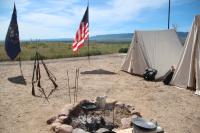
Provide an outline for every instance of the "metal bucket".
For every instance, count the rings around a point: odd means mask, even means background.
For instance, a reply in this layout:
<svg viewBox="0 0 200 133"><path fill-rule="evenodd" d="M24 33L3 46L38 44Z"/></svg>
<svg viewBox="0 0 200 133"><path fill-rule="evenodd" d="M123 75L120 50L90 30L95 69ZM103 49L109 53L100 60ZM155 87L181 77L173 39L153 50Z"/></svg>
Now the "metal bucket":
<svg viewBox="0 0 200 133"><path fill-rule="evenodd" d="M96 103L97 107L101 109L105 109L106 103L106 98L108 97L104 96L100 96L102 97L97 97L96 99Z"/></svg>

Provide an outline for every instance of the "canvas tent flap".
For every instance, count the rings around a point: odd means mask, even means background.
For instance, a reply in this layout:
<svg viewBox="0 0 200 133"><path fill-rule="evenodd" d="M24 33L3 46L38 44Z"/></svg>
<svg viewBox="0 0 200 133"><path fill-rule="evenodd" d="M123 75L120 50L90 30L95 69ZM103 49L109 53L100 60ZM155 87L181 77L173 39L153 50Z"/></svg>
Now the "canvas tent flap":
<svg viewBox="0 0 200 133"><path fill-rule="evenodd" d="M196 16L194 21L192 25L192 28L187 38L185 43L183 52L179 62L176 70L172 79L171 84L174 85L185 88L189 87L194 88L196 88L196 93L200 95L200 15Z"/></svg>
<svg viewBox="0 0 200 133"><path fill-rule="evenodd" d="M195 94L200 95L200 38L200 34L198 34L198 43L199 45L197 45L197 50L196 55L197 53L196 58L197 56L196 60L196 64L195 62L196 68L196 75L195 73L196 79L196 90Z"/></svg>
<svg viewBox="0 0 200 133"><path fill-rule="evenodd" d="M158 72L156 76L156 79L162 79L162 78L170 69L172 65L176 65L177 64L181 54L182 50L182 46L178 37L175 31L173 30L159 30L157 31L137 31L136 30L134 39L131 44L125 60L122 66L122 70L126 71L133 74L143 75L144 72L146 68L150 67L156 69Z"/></svg>
<svg viewBox="0 0 200 133"><path fill-rule="evenodd" d="M124 61L122 66L122 70L129 72L129 73L134 74L141 75L148 66L147 64L147 60L146 62L145 59L142 49L142 48L139 44L137 38L133 39L129 49L127 53L127 55ZM137 36L137 33L135 33L135 36ZM138 58L133 58L136 57ZM138 65L135 65L136 64Z"/></svg>

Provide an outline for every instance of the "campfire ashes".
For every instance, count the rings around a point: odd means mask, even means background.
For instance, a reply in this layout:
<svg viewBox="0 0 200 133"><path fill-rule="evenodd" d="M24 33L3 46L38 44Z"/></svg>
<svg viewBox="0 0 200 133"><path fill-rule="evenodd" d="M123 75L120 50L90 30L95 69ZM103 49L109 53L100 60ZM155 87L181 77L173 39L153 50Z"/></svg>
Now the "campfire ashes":
<svg viewBox="0 0 200 133"><path fill-rule="evenodd" d="M134 115L138 115L141 116L139 112L136 112L133 106L118 102L115 100L108 99L107 102L103 103L103 104L98 101L99 96L98 98L97 96L96 100L91 101L89 100L83 100L78 103L76 103L76 105L69 104L65 106L61 112L56 116L51 117L48 121L47 119L47 124L51 125L51 128L54 132L59 133L85 133L89 132L92 133L96 133L113 132L114 129L121 129L130 128L131 126L131 119Z"/></svg>

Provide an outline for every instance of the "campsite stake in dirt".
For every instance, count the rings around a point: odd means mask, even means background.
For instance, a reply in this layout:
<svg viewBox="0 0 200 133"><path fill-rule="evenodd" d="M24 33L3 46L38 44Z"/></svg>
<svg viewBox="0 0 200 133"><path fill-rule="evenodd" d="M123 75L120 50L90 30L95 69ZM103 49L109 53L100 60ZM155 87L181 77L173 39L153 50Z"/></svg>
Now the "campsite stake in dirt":
<svg viewBox="0 0 200 133"><path fill-rule="evenodd" d="M75 73L75 80L74 93L74 105L76 101L76 100L75 96L76 98L76 71ZM77 69L76 70L77 72Z"/></svg>
<svg viewBox="0 0 200 133"><path fill-rule="evenodd" d="M79 73L79 69L78 67L75 71L75 83L74 81L75 84L73 88L74 90L74 94L72 93L74 97L73 96L74 101L73 99L75 105L75 102L77 102L78 96L78 85ZM68 70L67 71L67 82L69 91L67 92L69 92L69 96L70 102L71 104L71 93L70 80Z"/></svg>
<svg viewBox="0 0 200 133"><path fill-rule="evenodd" d="M67 71L67 78L68 86L69 94L70 104L71 102L71 95L70 92L71 94L70 87L69 78L68 69Z"/></svg>
<svg viewBox="0 0 200 133"><path fill-rule="evenodd" d="M77 68L75 74L75 81L74 94L74 103L78 101L77 100L78 94L77 96L78 90L78 84L79 72L79 68Z"/></svg>
<svg viewBox="0 0 200 133"><path fill-rule="evenodd" d="M78 91L78 85L79 73L79 67L76 71L76 80L77 78L76 83L76 101L77 103Z"/></svg>

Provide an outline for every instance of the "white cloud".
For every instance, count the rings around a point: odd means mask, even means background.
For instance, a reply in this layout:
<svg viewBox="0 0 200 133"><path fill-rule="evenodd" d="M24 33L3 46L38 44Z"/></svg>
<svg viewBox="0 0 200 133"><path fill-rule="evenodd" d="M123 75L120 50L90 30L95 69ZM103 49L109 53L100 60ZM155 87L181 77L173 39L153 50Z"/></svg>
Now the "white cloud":
<svg viewBox="0 0 200 133"><path fill-rule="evenodd" d="M153 9L157 9L161 7L169 1L167 0L154 0L153 2L149 0L109 0L111 1L107 1L107 8L101 7L94 7L96 8L91 7L90 9L91 19L91 23L100 27L104 28L105 31L104 32L107 30L108 31L115 25L129 21L133 21L132 22L136 20L142 21L142 19L137 17L142 13L145 13L142 11L146 10L148 11ZM96 30L92 32L95 34L97 29L94 29Z"/></svg>
<svg viewBox="0 0 200 133"><path fill-rule="evenodd" d="M28 39L36 37L39 38L50 38L69 37L73 37L77 29L86 8L87 1L85 1L85 5L82 4L80 0L46 0L42 1L26 0L15 0L17 8L18 14L18 22L20 30L20 34L22 39ZM153 2L150 0L109 0L105 1L105 5L97 6L99 5L92 6L93 1L91 0L90 11L90 30L92 35L101 34L108 32L116 31L118 29L110 29L113 27L122 23L128 22L137 20L139 15L145 10L149 11L150 10L156 9L161 7L169 1L167 0L154 0ZM4 17L3 23L1 27L3 27L3 33L0 34L0 39L4 38L5 31L7 30L10 17L9 15L6 20Z"/></svg>
<svg viewBox="0 0 200 133"><path fill-rule="evenodd" d="M20 11L20 12L24 12L28 10L28 8L27 8L31 3L31 1L29 0L15 0L16 8L21 10Z"/></svg>
<svg viewBox="0 0 200 133"><path fill-rule="evenodd" d="M137 15L144 9L155 9L160 7L168 1L166 0L154 0L153 2L149 0L116 0L112 0L107 2L107 5L109 5L105 10L104 7L94 8L91 7L91 12L92 16L91 17L95 20L100 19L98 20L102 20L102 18L106 20L113 21L126 21L132 19Z"/></svg>
<svg viewBox="0 0 200 133"><path fill-rule="evenodd" d="M74 20L70 20L73 18L71 17L70 17L71 19L68 19L62 16L52 15L52 14L36 13L31 13L27 14L24 16L23 17L21 20L22 20L22 23L25 22L33 23L39 26L46 27L54 28L55 27L62 27L67 25L71 25L73 21Z"/></svg>
<svg viewBox="0 0 200 133"><path fill-rule="evenodd" d="M10 21L7 19L5 18L7 17L0 17L0 28L1 26L0 31L0 40L1 40L5 39L8 25L9 25Z"/></svg>

